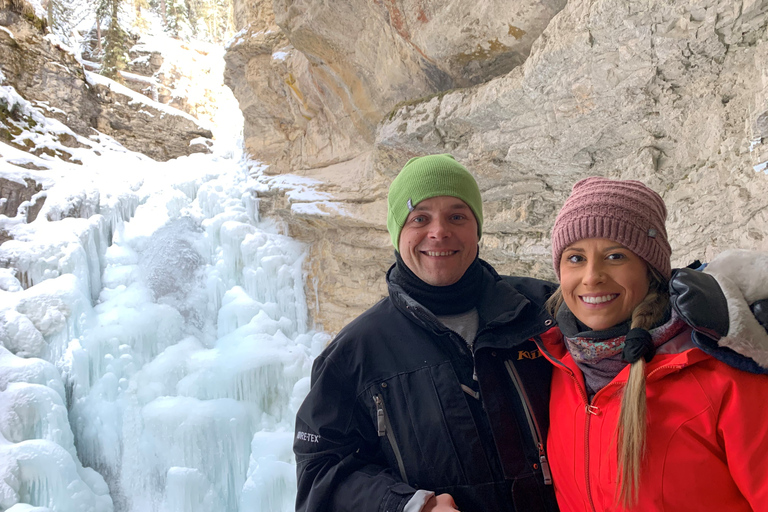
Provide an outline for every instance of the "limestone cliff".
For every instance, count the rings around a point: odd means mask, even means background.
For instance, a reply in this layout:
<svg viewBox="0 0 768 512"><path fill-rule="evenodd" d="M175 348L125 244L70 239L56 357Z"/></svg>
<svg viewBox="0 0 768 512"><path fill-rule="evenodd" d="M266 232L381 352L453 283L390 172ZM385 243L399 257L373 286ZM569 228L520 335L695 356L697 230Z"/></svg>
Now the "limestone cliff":
<svg viewBox="0 0 768 512"><path fill-rule="evenodd" d="M318 180L314 188L328 196L313 209L300 195L275 193L262 201L263 212L284 219L291 234L311 243L310 283L319 298L314 318L333 332L384 294L383 271L392 258L385 227L385 188L408 158L419 154L450 151L476 175L484 195L486 220L480 255L505 272L553 278L549 256L549 228L572 183L589 174L640 179L662 194L667 203L674 264L685 264L694 258L711 259L718 251L731 246L767 249L768 204L766 166L768 159L768 0L571 0L567 3L523 2L511 10L508 2L386 0L276 1L250 2L248 12L259 12L245 23L242 39L230 48L229 80L246 114L247 147L254 157L270 165L268 173L292 173ZM476 44L489 51L469 51Z"/></svg>

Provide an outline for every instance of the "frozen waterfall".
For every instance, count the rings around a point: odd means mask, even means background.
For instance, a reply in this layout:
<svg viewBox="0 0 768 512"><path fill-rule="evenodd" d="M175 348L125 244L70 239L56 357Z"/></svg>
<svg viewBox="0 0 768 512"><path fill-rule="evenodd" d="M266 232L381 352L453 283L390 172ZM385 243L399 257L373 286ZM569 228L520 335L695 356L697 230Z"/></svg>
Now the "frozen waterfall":
<svg viewBox="0 0 768 512"><path fill-rule="evenodd" d="M161 164L131 153L106 151L88 158L103 170L84 185L74 174L49 189L45 206L35 223L12 225L14 238L0 247L0 310L0 511L155 512L293 511L296 478L291 449L294 413L307 390L311 361L327 343L328 335L312 331L308 323L302 268L306 247L281 234L273 222L258 220L258 193L265 186L252 178L253 168L233 155L194 155ZM75 208L80 218L63 217Z"/></svg>

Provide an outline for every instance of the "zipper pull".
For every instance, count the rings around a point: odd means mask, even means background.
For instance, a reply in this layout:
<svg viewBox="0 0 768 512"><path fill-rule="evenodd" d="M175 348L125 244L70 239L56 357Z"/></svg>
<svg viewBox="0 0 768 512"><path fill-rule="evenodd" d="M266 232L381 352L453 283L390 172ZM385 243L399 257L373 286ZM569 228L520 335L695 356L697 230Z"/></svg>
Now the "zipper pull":
<svg viewBox="0 0 768 512"><path fill-rule="evenodd" d="M479 382L476 370L476 368L473 364L473 377L472 377L475 382Z"/></svg>
<svg viewBox="0 0 768 512"><path fill-rule="evenodd" d="M470 396L478 400L480 400L480 393L465 385L466 384L461 384L461 386L462 390Z"/></svg>
<svg viewBox="0 0 768 512"><path fill-rule="evenodd" d="M539 442L538 446L539 452L539 458L544 480L545 485L552 485L552 478L550 469L549 465L544 449L543 444Z"/></svg>
<svg viewBox="0 0 768 512"><path fill-rule="evenodd" d="M385 415L383 404L380 395L375 395L374 400L376 405L377 421L378 436L382 437L386 436L386 432Z"/></svg>

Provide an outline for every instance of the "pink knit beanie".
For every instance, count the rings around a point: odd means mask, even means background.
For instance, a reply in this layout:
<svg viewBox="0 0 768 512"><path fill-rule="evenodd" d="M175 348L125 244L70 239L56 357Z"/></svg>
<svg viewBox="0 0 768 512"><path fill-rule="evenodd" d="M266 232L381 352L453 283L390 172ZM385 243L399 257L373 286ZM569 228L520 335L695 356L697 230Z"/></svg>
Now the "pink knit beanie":
<svg viewBox="0 0 768 512"><path fill-rule="evenodd" d="M606 238L622 244L640 257L668 279L671 274L671 248L668 242L665 226L667 211L662 198L655 192L640 182L632 180L614 180L598 177L590 177L576 183L556 219L551 236L553 262L555 271L560 279L560 259L565 248L578 240L590 238Z"/></svg>

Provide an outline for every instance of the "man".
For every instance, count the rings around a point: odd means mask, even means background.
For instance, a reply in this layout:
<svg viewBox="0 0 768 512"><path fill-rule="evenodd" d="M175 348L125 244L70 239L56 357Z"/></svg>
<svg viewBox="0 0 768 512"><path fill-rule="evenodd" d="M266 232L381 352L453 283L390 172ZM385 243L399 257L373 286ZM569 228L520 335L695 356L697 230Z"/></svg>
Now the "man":
<svg viewBox="0 0 768 512"><path fill-rule="evenodd" d="M544 449L548 417L547 410L550 368L530 339L554 325L541 306L552 291L552 283L526 278L501 277L477 255L483 220L481 194L472 175L449 155L434 155L411 159L392 183L388 198L388 229L396 250L396 262L386 275L390 295L345 327L314 363L311 389L297 416L295 445L298 476L297 510L302 511L527 511L557 511Z"/></svg>
<svg viewBox="0 0 768 512"><path fill-rule="evenodd" d="M386 275L390 295L346 326L313 365L311 390L297 414L294 446L298 476L297 511L490 512L540 512L557 511L545 450L551 368L531 340L555 325L542 306L554 289L553 283L527 278L499 276L490 265L477 258L483 220L480 191L472 175L449 155L433 155L411 159L389 187L387 225L396 253L396 262ZM695 330L694 343L731 365L736 354L719 346L716 340L742 325L729 320L729 305L744 299L721 291L714 277L682 268L669 283L674 308ZM764 326L768 321L768 300L752 304L752 311ZM747 371L764 372L753 360L737 361Z"/></svg>

